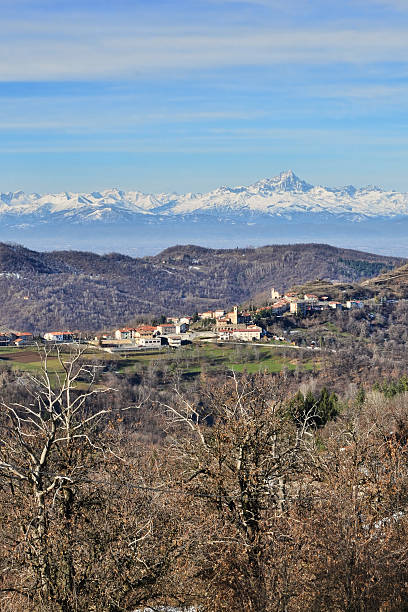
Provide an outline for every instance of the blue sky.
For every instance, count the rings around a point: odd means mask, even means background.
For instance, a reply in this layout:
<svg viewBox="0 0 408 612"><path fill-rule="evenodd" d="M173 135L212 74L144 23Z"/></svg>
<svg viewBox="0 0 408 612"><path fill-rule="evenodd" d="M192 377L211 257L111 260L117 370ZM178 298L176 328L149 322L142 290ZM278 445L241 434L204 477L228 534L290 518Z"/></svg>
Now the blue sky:
<svg viewBox="0 0 408 612"><path fill-rule="evenodd" d="M149 0L1 0L0 79L0 191L83 191L113 187L151 191L205 191L222 184L246 184L289 168L310 182L329 185L374 183L408 192L408 0Z"/></svg>

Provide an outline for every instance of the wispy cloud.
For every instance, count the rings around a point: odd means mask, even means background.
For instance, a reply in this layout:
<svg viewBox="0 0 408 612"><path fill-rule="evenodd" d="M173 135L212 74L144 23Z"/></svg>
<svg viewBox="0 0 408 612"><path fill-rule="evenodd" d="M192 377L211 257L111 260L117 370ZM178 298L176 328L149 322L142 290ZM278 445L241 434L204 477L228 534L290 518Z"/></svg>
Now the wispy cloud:
<svg viewBox="0 0 408 612"><path fill-rule="evenodd" d="M1 0L2 26L0 45L0 152L15 151L15 160L26 151L30 163L38 166L46 191L50 173L36 162L38 152L74 154L82 151L85 162L95 168L94 183L99 184L97 153L106 152L105 166L121 174L127 151L153 155L154 177L166 172L170 153L184 154L183 175L194 155L202 156L198 174L208 167L221 174L223 166L213 162L216 156L239 175L228 160L236 159L257 176L259 159L273 157L278 168L293 165L291 158L316 159L356 168L355 160L371 159L379 174L386 158L395 160L397 150L401 176L406 177L406 152L405 103L408 93L408 0L395 0L209 0L83 0ZM75 184L77 167L55 162L56 178L65 184L70 170ZM114 152L123 153L115 168L109 163ZM126 171L133 177L133 167Z"/></svg>
<svg viewBox="0 0 408 612"><path fill-rule="evenodd" d="M317 97L323 100L331 99L335 98L353 100L368 100L374 102L380 102L395 105L402 105L406 108L406 101L408 98L408 84L388 85L390 84L366 84L362 83L357 85L347 85L326 87L319 86L309 90L309 94Z"/></svg>
<svg viewBox="0 0 408 612"><path fill-rule="evenodd" d="M212 69L231 66L262 66L286 63L322 65L333 63L360 64L378 62L408 62L408 32L404 30L379 29L374 31L339 30L335 31L299 30L276 31L268 28L256 33L250 30L208 32L207 28L193 32L157 29L147 34L141 30L118 32L113 27L87 36L77 31L74 36L68 31L49 32L45 36L35 39L28 37L19 39L11 47L9 41L3 37L0 43L0 79L4 81L11 80L48 80L113 78L134 77L162 71L179 71L203 69Z"/></svg>
<svg viewBox="0 0 408 612"><path fill-rule="evenodd" d="M163 73L221 69L228 67L269 66L292 64L315 66L340 63L356 65L397 62L408 63L408 23L372 18L374 5L408 11L408 0L345 0L328 8L327 0L209 0L157 0L161 10L153 10L152 3L122 0L114 5L106 0L62 0L58 2L27 0L4 0L2 6L7 8L2 16L2 36L0 40L0 80L122 79ZM266 7L268 17L260 18L257 6Z"/></svg>

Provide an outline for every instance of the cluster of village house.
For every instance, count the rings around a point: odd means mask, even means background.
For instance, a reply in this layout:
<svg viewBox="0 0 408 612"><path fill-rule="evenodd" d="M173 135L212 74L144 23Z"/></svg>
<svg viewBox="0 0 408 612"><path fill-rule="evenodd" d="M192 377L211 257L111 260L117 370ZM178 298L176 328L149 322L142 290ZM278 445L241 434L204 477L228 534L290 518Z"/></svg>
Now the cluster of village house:
<svg viewBox="0 0 408 612"><path fill-rule="evenodd" d="M256 310L260 314L266 310L271 310L273 314L280 315L288 311L292 314L306 314L321 311L328 308L336 310L345 308L347 309L364 308L364 302L360 300L347 300L344 304L337 301L331 301L328 296L319 297L313 294L305 294L301 298L297 293L289 292L282 295L272 287L271 296L273 303L269 306Z"/></svg>
<svg viewBox="0 0 408 612"><path fill-rule="evenodd" d="M221 309L198 313L199 320L215 320L214 331L218 339L222 341L238 340L243 341L259 341L264 332L262 328L252 322L254 315L262 315L266 310L279 317L286 312L296 315L304 315L325 309L360 308L364 307L364 302L356 300L350 300L343 304L339 302L330 300L325 296L321 297L311 294L304 294L302 298L297 293L288 292L282 295L277 290L271 289L271 304L253 312L239 311L237 306L233 307L232 311L226 312ZM136 346L142 348L155 348L164 344L174 347L179 347L183 343L193 318L185 315L185 317L168 317L165 323L154 326L150 325L140 325L136 327L127 327L115 330L114 337L107 334L99 338L102 345L114 343L118 346ZM33 334L26 332L12 333L0 333L0 346L13 345L19 347L27 346L33 343ZM46 342L60 343L71 342L79 337L68 331L46 332L43 337Z"/></svg>
<svg viewBox="0 0 408 612"><path fill-rule="evenodd" d="M127 327L116 330L113 335L103 334L99 339L102 346L156 348L164 344L174 347L179 347L184 342L193 317L186 316L184 317L169 317L165 323L154 326L150 325L140 325L136 327ZM223 310L210 311L199 313L200 320L215 319L215 329L217 336L220 340L237 340L248 341L259 340L263 332L262 328L256 325L250 324L252 314L245 312L239 312L236 305L231 312L227 313ZM20 333L9 333L0 335L0 345L11 345L22 347L34 343L33 334L22 332ZM55 343L67 343L78 339L79 336L68 331L48 332L42 336L45 341Z"/></svg>
<svg viewBox="0 0 408 612"><path fill-rule="evenodd" d="M133 328L126 327L115 331L115 339L118 341L126 341L144 347L151 347L158 346L164 343L174 347L180 346L183 341L183 334L187 334L192 321L192 317L187 316L178 318L174 317L168 317L166 323L155 326L143 325ZM227 313L223 310L207 311L198 314L199 319L204 320L211 319L215 320L214 330L219 340L240 340L247 341L260 340L263 330L261 327L251 324L251 313L239 312L237 306L234 306L233 310Z"/></svg>
<svg viewBox="0 0 408 612"><path fill-rule="evenodd" d="M26 332L16 332L9 331L0 334L0 346L12 346L21 347L28 346L34 343L34 337L32 333ZM72 342L77 338L72 332L46 332L43 337L44 341L61 343L68 342Z"/></svg>
<svg viewBox="0 0 408 612"><path fill-rule="evenodd" d="M254 312L244 311L239 311L236 305L229 313L221 309L202 312L197 314L200 320L214 320L215 324L213 328L218 339L222 341L238 340L245 341L260 340L264 332L261 327L252 323L254 315L269 311L278 316L288 312L296 315L301 314L303 315L328 308L333 309L346 309L363 308L364 302L356 300L350 300L343 304L339 302L330 300L325 296L321 297L311 294L305 294L300 298L298 294L289 292L281 295L273 288L271 294L272 304L258 309ZM165 343L171 346L180 346L183 341L183 334L187 333L193 317L186 316L179 318L171 317L167 318L166 323L155 326L143 325L133 328L126 327L115 331L115 340L124 341L144 347L154 347Z"/></svg>
<svg viewBox="0 0 408 612"><path fill-rule="evenodd" d="M5 333L0 333L0 346L6 346L13 345L17 347L21 347L26 346L32 343L34 339L33 338L33 334L26 332L20 332L16 333L12 332Z"/></svg>

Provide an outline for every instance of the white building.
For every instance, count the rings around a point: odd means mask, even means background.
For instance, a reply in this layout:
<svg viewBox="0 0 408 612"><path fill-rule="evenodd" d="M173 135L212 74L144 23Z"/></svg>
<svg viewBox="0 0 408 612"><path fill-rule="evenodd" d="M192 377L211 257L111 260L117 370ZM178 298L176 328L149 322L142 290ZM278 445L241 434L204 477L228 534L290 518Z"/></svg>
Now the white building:
<svg viewBox="0 0 408 612"><path fill-rule="evenodd" d="M181 317L178 322L179 324L183 324L184 323L188 325L190 324L192 317Z"/></svg>
<svg viewBox="0 0 408 612"><path fill-rule="evenodd" d="M176 326L172 324L161 324L163 325L159 325L156 327L156 331L161 335L175 334L176 332Z"/></svg>
<svg viewBox="0 0 408 612"><path fill-rule="evenodd" d="M182 343L182 340L180 336L172 335L167 337L169 345L169 346L174 347L180 347Z"/></svg>
<svg viewBox="0 0 408 612"><path fill-rule="evenodd" d="M231 335L229 331L225 330L220 330L218 333L218 339L222 341L226 341L230 340Z"/></svg>
<svg viewBox="0 0 408 612"><path fill-rule="evenodd" d="M215 318L214 316L214 312L212 311L208 311L200 313L198 315L200 319L201 320L206 320Z"/></svg>
<svg viewBox="0 0 408 612"><path fill-rule="evenodd" d="M152 337L144 336L136 339L137 345L141 347L152 348L156 348L161 346L161 338L159 337Z"/></svg>
<svg viewBox="0 0 408 612"><path fill-rule="evenodd" d="M346 302L346 307L349 309L359 308L363 308L364 307L364 303L362 301L350 300Z"/></svg>
<svg viewBox="0 0 408 612"><path fill-rule="evenodd" d="M221 340L230 340L230 339L247 341L260 340L262 332L262 328L255 325L251 325L246 327L240 328L222 328L218 330L218 338Z"/></svg>
<svg viewBox="0 0 408 612"><path fill-rule="evenodd" d="M115 331L115 338L118 340L127 340L132 338L133 336L134 329L130 328L123 328Z"/></svg>
<svg viewBox="0 0 408 612"><path fill-rule="evenodd" d="M55 342L72 342L73 340L73 335L69 332L48 332L44 334L44 338L46 341Z"/></svg>
<svg viewBox="0 0 408 612"><path fill-rule="evenodd" d="M304 300L310 302L317 302L318 300L318 296L313 294L304 294Z"/></svg>
<svg viewBox="0 0 408 612"><path fill-rule="evenodd" d="M242 329L237 329L233 330L232 334L232 338L246 341L260 340L262 332L262 328L255 325Z"/></svg>
<svg viewBox="0 0 408 612"><path fill-rule="evenodd" d="M341 310L342 308L342 304L339 302L333 301L329 301L328 304L330 308L335 310L337 309Z"/></svg>
<svg viewBox="0 0 408 612"><path fill-rule="evenodd" d="M178 334L186 333L188 331L189 327L190 326L186 323L179 323L175 325L175 333Z"/></svg>

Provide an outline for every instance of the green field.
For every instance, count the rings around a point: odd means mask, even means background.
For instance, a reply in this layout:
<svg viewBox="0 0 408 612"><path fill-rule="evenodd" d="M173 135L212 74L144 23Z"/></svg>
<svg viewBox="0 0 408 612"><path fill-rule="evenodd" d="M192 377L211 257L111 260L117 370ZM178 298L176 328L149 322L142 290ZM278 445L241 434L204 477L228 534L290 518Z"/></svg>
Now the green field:
<svg viewBox="0 0 408 612"><path fill-rule="evenodd" d="M245 371L252 373L265 370L276 373L285 368L293 370L298 367L305 370L310 370L319 365L315 359L302 360L295 350L287 349L283 346L277 346L254 347L250 345L218 345L206 343L198 345L184 347L176 350L142 354L128 355L117 362L117 371L121 373L129 373L139 371L153 362L159 367L167 367L173 370L178 369L184 374L190 375L199 374L203 369L215 371L222 369L229 369L239 372Z"/></svg>
<svg viewBox="0 0 408 612"><path fill-rule="evenodd" d="M298 368L305 370L311 370L320 366L317 359L296 350L275 345L255 346L248 344L229 345L225 344L202 343L200 344L188 345L179 349L166 349L134 353L124 355L107 353L90 348L83 358L93 362L100 361L108 368L119 374L130 374L140 372L150 367L156 367L163 370L176 371L188 377L197 375L204 371L219 371L227 369L239 372L253 373L265 370L272 373L280 372L285 368L292 371ZM29 347L21 349L16 348L0 347L0 364L6 364L15 369L35 373L41 370L41 358L34 348ZM49 371L54 374L62 373L62 369L55 354L50 354L48 361ZM64 353L63 358L69 359L69 353Z"/></svg>

